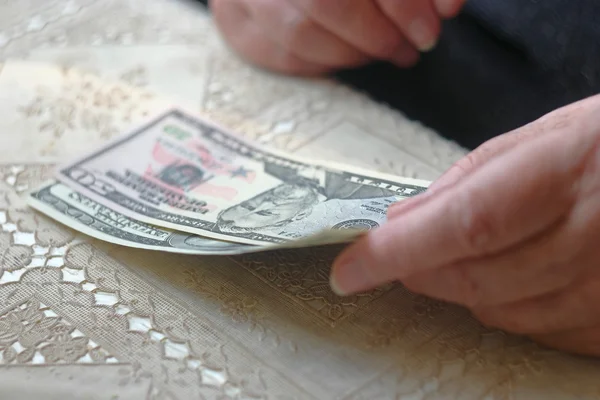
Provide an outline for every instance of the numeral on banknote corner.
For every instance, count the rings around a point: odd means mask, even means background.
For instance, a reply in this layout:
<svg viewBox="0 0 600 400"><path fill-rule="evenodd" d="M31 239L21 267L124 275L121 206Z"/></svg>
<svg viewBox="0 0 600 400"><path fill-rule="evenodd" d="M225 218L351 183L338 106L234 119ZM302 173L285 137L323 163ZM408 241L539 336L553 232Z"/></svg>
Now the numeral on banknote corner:
<svg viewBox="0 0 600 400"><path fill-rule="evenodd" d="M107 182L102 179L96 178L95 175L86 170L78 168L72 168L67 171L69 177L78 183L95 192L96 193L103 195L113 192L116 190L114 186Z"/></svg>
<svg viewBox="0 0 600 400"><path fill-rule="evenodd" d="M86 214L79 210L69 208L66 214L75 219L79 222L87 226L92 225L95 221L95 219Z"/></svg>
<svg viewBox="0 0 600 400"><path fill-rule="evenodd" d="M72 218L85 225L91 225L94 223L94 219L88 215L77 209L73 207L49 193L44 193L42 192L39 196L39 200L46 204L52 205L55 209Z"/></svg>

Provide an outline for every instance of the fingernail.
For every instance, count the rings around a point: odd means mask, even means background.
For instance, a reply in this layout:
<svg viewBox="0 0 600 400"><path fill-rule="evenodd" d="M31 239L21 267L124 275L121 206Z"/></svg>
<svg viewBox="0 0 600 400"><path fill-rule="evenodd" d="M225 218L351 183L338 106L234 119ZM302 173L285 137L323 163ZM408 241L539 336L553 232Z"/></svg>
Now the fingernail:
<svg viewBox="0 0 600 400"><path fill-rule="evenodd" d="M437 40L433 32L425 21L421 20L416 20L411 23L409 30L409 34L411 39L415 44L420 51L426 52L434 48L436 44Z"/></svg>
<svg viewBox="0 0 600 400"><path fill-rule="evenodd" d="M344 296L358 292L369 286L370 280L366 273L365 265L358 259L349 259L351 260L341 262L335 265L334 266L330 280L330 285L335 294L340 296Z"/></svg>
<svg viewBox="0 0 600 400"><path fill-rule="evenodd" d="M443 17L448 17L452 16L455 12L456 6L456 0L436 0L434 1L435 7L439 15Z"/></svg>

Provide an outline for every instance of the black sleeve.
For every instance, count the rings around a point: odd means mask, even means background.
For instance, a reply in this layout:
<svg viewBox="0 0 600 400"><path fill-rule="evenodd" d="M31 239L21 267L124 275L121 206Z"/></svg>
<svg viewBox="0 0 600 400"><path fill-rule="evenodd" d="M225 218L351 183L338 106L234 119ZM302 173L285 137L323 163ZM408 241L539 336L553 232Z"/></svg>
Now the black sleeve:
<svg viewBox="0 0 600 400"><path fill-rule="evenodd" d="M600 42L600 2L593 0L566 1L562 0L477 0L468 2L459 17L445 22L440 42L434 50L423 55L421 60L414 68L400 69L385 63L378 63L336 74L337 79L400 111L411 119L418 120L438 131L444 136L470 149L493 137L526 124L557 108L600 92L600 54L597 50Z"/></svg>
<svg viewBox="0 0 600 400"><path fill-rule="evenodd" d="M195 0L197 1L203 5L207 8L209 8L208 1L210 0Z"/></svg>

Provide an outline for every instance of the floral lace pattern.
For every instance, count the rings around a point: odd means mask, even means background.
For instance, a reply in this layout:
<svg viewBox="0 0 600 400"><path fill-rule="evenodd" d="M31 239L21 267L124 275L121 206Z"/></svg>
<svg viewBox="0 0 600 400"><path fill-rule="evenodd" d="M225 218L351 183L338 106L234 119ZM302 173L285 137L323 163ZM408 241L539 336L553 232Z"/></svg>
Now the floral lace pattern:
<svg viewBox="0 0 600 400"><path fill-rule="evenodd" d="M258 141L297 154L360 165L396 174L433 180L465 151L437 136L434 132L355 92L329 81L305 81L267 74L243 64L222 45L209 18L184 0L117 0L29 0L21 2L0 0L0 130L0 397L13 398L110 399L342 399L484 399L567 398L600 399L600 362L544 349L522 338L483 328L462 308L417 296L395 284L352 298L337 298L328 287L329 268L338 248L310 249L233 257L194 257L131 250L98 242L63 227L26 207L22 199L29 190L51 177L54 166L101 144L154 111L176 101Z"/></svg>
<svg viewBox="0 0 600 400"><path fill-rule="evenodd" d="M252 255L239 258L239 263L246 269L263 280L275 289L295 300L301 301L325 321L333 326L383 294L387 289L378 289L368 293L343 298L334 295L330 289L329 280L329 266L333 260L332 253L330 257L325 259L311 255L307 258L304 251L291 250L287 252L278 252L260 255L257 257Z"/></svg>
<svg viewBox="0 0 600 400"><path fill-rule="evenodd" d="M36 364L77 363L115 363L116 359L108 354L100 347L82 333L59 317L49 308L35 300L31 300L0 316L0 349L1 353L0 364L23 364L32 363Z"/></svg>
<svg viewBox="0 0 600 400"><path fill-rule="evenodd" d="M57 139L61 138L65 132L77 129L84 135L93 132L103 139L109 139L120 132L116 123L122 125L131 124L135 114L141 118L148 116L148 111L142 105L153 96L149 93L128 91L119 85L98 85L98 81L81 74L72 74L70 69L62 69L64 81L69 83L60 88L61 96L56 97L44 92L43 88L38 88L38 93L33 101L21 107L19 111L27 118L32 118L39 121L38 130L42 137L48 134Z"/></svg>
<svg viewBox="0 0 600 400"><path fill-rule="evenodd" d="M464 153L463 149L439 137L436 133L363 95L333 82L318 80L307 81L268 74L250 67L231 54L221 41L210 19L197 8L183 0L149 0L142 7L134 0L93 2L81 0L30 0L30 8L7 13L11 23L0 24L0 35L10 38L0 49L0 60L16 57L60 65L64 72L41 72L46 78L31 78L41 71L15 71L8 65L9 70L0 75L0 90L11 94L5 104L19 104L19 117L7 124L0 120L0 127L10 129L18 126L30 137L40 134L41 143L13 142L0 149L0 159L20 162L38 160L56 162L65 157L72 157L101 143L107 138L142 118L143 112L177 101L261 142L289 151L310 152L310 156L341 162L351 161L386 172L432 180ZM35 28L24 35L14 35L11 30L18 22L28 26L33 18ZM140 90L135 94L143 98L122 100L120 93L132 94L131 85ZM170 98L158 104L158 100L144 97L148 93L160 93ZM367 152L362 145L366 135L372 143ZM114 88L107 81L120 81L128 84ZM118 106L118 110L114 115L103 104ZM71 68L88 72L78 76ZM19 81L18 87L11 86L10 81ZM101 79L94 82L91 75L98 75ZM83 81L94 87L80 86ZM103 93L94 92L104 85Z"/></svg>
<svg viewBox="0 0 600 400"><path fill-rule="evenodd" d="M139 390L133 398L158 399L214 398L233 399L287 399L330 398L353 399L401 398L428 399L432 398L503 399L557 395L561 398L600 398L599 363L540 348L528 340L485 329L460 308L412 294L397 285L352 298L338 298L326 287L326 276L336 249L310 249L226 258L202 258L127 250L82 237L24 207L21 195L49 177L52 165L1 165L0 208L0 303L6 307L0 313L0 368L18 365L58 366L83 365L114 365L121 370L115 393Z"/></svg>
<svg viewBox="0 0 600 400"><path fill-rule="evenodd" d="M149 399L186 398L203 395L227 398L265 398L267 383L275 388L283 386L283 392L293 393L273 370L244 367L254 364L252 355L239 346L229 345L220 332L172 303L155 289L137 281L126 268L71 232L32 212L8 183L0 185L0 228L0 248L2 271L0 278L0 304L11 305L0 319L0 365L35 363L48 366L58 363L124 363L133 367L131 381L142 377L152 380ZM0 168L0 176L11 177L17 172L28 170L23 166L5 166ZM41 182L32 180L26 189ZM28 174L43 177L42 172Z"/></svg>

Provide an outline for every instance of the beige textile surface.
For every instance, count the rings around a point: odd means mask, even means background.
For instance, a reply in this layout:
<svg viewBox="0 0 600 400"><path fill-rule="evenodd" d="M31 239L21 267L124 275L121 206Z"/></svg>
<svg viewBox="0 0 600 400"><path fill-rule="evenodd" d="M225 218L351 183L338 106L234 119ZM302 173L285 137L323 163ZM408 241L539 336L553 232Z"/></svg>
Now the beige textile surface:
<svg viewBox="0 0 600 400"><path fill-rule="evenodd" d="M425 128L349 90L329 82L310 82L274 76L248 68L222 46L209 19L183 1L151 0L0 0L0 57L6 61L0 72L0 399L410 399L600 399L600 361L573 357L538 347L527 340L483 328L462 309L411 294L398 285L350 298L337 298L328 289L328 270L336 249L316 249L227 258L193 257L134 251L93 241L32 212L22 201L23 192L52 175L52 166L103 142L173 99L194 110L200 111L254 139L297 154L352 163L390 173L433 180L464 151Z"/></svg>

